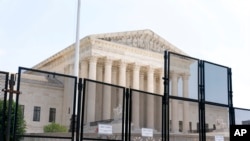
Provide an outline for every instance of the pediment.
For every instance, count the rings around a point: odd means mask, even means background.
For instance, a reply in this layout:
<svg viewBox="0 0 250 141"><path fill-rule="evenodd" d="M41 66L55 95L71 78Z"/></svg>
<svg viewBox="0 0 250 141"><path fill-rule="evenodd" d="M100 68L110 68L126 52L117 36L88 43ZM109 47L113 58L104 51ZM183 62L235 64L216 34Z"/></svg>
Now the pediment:
<svg viewBox="0 0 250 141"><path fill-rule="evenodd" d="M156 52L162 53L166 50L173 52L178 53L185 55L187 54L183 52L183 51L179 49L152 31L147 29L148 30L140 30L124 32L109 33L105 34L101 34L91 35L92 38L94 38L102 40L116 43L133 47L149 50Z"/></svg>

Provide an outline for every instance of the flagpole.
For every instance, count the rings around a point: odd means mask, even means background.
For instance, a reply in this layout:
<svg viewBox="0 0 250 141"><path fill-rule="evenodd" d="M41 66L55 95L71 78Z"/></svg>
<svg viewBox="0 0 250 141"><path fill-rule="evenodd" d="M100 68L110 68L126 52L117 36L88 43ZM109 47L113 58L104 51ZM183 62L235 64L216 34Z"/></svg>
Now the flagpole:
<svg viewBox="0 0 250 141"><path fill-rule="evenodd" d="M81 3L80 1L82 0L78 0L77 15L77 19L76 30L76 34L75 49L75 58L74 62L75 60L74 65L74 74L78 79L79 71L79 41L80 43L79 38L80 22L80 9Z"/></svg>
<svg viewBox="0 0 250 141"><path fill-rule="evenodd" d="M79 82L79 79L78 81L79 77L79 52L80 48L79 50L80 43L79 39L80 25L80 14L81 0L78 0L77 7L77 16L76 31L76 35L75 48L75 52L74 69L74 76L76 76L77 80L77 87ZM78 112L78 108L79 102L80 99L78 99L79 95L78 97L78 86L76 89L76 100L75 102L77 103L74 103L76 107L74 113L75 111L75 113L77 117L77 125L75 125L75 123L76 122L71 123L74 124L73 127L75 127L76 130L75 133L76 131L76 141L79 141L80 139L79 130L80 126L79 126L81 122L79 121L80 119L80 112ZM72 116L73 119L74 117L74 119L71 120L74 121L75 121L75 117L76 116ZM72 131L72 135L74 134ZM76 126L78 127L76 127L74 126Z"/></svg>

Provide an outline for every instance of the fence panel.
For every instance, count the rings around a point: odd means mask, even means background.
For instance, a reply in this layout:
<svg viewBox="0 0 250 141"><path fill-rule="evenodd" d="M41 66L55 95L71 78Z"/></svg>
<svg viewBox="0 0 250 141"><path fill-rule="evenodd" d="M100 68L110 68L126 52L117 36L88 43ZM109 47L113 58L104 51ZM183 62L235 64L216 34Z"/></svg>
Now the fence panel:
<svg viewBox="0 0 250 141"><path fill-rule="evenodd" d="M224 141L229 141L229 131L230 127L229 120L229 108L227 107L218 106L214 105L206 104L205 107L205 125L206 137L206 141L212 141L214 140L216 136L222 136L224 139Z"/></svg>
<svg viewBox="0 0 250 141"><path fill-rule="evenodd" d="M22 92L17 98L17 105L18 103L16 114L16 134L18 138L23 137L23 140L29 140L29 138L33 138L30 140L43 140L46 138L73 140L74 136L75 124L71 124L75 122L75 112L76 90L76 77L66 75L24 68L19 68L19 75L17 89ZM23 127L19 122L22 116L19 116L18 113L21 110L18 108L21 108L22 115L24 116L26 126L25 129L25 133L19 132Z"/></svg>
<svg viewBox="0 0 250 141"><path fill-rule="evenodd" d="M169 72L169 95L172 96L181 97L198 100L198 59L193 58L177 54L173 53L169 53L169 68L168 66Z"/></svg>
<svg viewBox="0 0 250 141"><path fill-rule="evenodd" d="M8 75L10 75L6 72L1 72L0 70L0 139L1 141L5 141L6 139L5 134L6 136L6 132L7 110L7 92L4 92L3 89L7 89L8 87Z"/></svg>
<svg viewBox="0 0 250 141"><path fill-rule="evenodd" d="M209 62L205 62L204 64L205 78L205 100L208 102L218 103L228 105L228 68L226 67L215 64Z"/></svg>
<svg viewBox="0 0 250 141"><path fill-rule="evenodd" d="M81 139L84 140L123 140L125 131L125 88L119 86L91 80L87 79L84 79L83 102L82 112Z"/></svg>
<svg viewBox="0 0 250 141"><path fill-rule="evenodd" d="M174 141L185 140L190 141L195 140L199 140L201 131L200 127L199 110L199 77L201 77L199 74L199 61L198 59L182 55L170 52L168 58L168 63L169 62L168 66L169 84L169 141Z"/></svg>
<svg viewBox="0 0 250 141"><path fill-rule="evenodd" d="M162 140L162 136L163 132L162 127L162 100L163 96L162 95L154 94L142 91L134 90L132 89L130 92L131 96L130 107L130 120L129 125L130 138L132 141L147 140Z"/></svg>
<svg viewBox="0 0 250 141"><path fill-rule="evenodd" d="M170 98L170 111L169 118L170 116L169 124L170 130L169 128L170 133L169 136L169 140L172 141L186 140L188 141L199 140L199 135L200 131L199 126L199 106L198 102L187 101L183 100L179 100Z"/></svg>
<svg viewBox="0 0 250 141"><path fill-rule="evenodd" d="M250 125L250 109L245 109L235 108L235 124L238 125Z"/></svg>

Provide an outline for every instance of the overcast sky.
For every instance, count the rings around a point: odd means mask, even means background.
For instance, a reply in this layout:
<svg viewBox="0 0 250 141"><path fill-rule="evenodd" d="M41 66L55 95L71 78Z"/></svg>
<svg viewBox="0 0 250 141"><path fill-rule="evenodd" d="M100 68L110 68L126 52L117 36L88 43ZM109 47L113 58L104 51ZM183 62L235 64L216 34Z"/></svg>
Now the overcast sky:
<svg viewBox="0 0 250 141"><path fill-rule="evenodd" d="M250 0L82 0L81 8L80 35L81 38L91 34L126 31L146 29L150 29L191 56L224 65L232 68L233 78L234 105L238 107L250 108L249 100L250 96L250 92L248 91L250 75L250 67L248 61L250 57L250 18ZM4 71L17 72L18 66L31 67L75 42L77 0L0 0L0 70Z"/></svg>

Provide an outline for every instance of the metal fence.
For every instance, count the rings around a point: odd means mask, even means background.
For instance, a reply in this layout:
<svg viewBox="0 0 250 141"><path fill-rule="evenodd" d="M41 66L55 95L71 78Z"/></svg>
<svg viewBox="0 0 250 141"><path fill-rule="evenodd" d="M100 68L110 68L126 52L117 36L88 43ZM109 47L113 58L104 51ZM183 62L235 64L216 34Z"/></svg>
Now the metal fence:
<svg viewBox="0 0 250 141"><path fill-rule="evenodd" d="M234 108L232 100L232 79L231 68L190 57L170 52L165 52L164 57L164 90L158 94L120 86L93 80L62 74L20 67L18 73L16 92L23 92L14 96L15 104L14 109L15 113L13 122L14 126L13 134L14 140L31 141L52 141L56 140L69 141L89 140L136 141L162 141L191 141L195 140L206 141L214 140L218 136L222 136L226 141L229 140L229 129L230 125L241 124L250 124L250 114L249 109ZM0 85L1 89L7 89L9 73L0 72ZM6 132L6 116L1 117L1 140L5 140L7 136L3 136ZM26 128L26 133L19 132L22 126L19 121L20 117L24 117ZM1 92L0 96L4 94L5 104L0 104L3 108L3 113L6 113L6 108L7 93ZM56 132L50 131L56 128Z"/></svg>
<svg viewBox="0 0 250 141"><path fill-rule="evenodd" d="M7 110L8 112L7 105L7 91L3 91L6 90L8 87L8 81L9 73L0 71L0 141L5 141L6 139L6 135L8 134L9 136L10 132L10 128L9 131L6 131L9 129L5 128L7 127L7 122L5 121L9 120L7 118Z"/></svg>
<svg viewBox="0 0 250 141"><path fill-rule="evenodd" d="M110 84L96 81L87 79L84 79L82 105L78 109L82 107L81 122L81 140L124 140L125 136L126 127L125 126L126 121L125 112L127 108L125 94L125 88L120 86Z"/></svg>
<svg viewBox="0 0 250 141"><path fill-rule="evenodd" d="M16 96L16 106L15 115L18 115L19 106L21 106L21 110L24 117L26 126L29 130L22 134L18 133L18 129L23 125L18 124L19 116L15 116L15 134L16 140L22 139L23 140L38 140L40 139L45 140L50 138L59 139L70 140L74 140L75 136L75 130L76 128L74 123L76 122L76 90L77 78L73 76L44 71L25 68L20 67L19 69L17 85L17 91L21 91L23 93ZM58 130L56 132L52 130ZM62 133L57 133L59 131Z"/></svg>
<svg viewBox="0 0 250 141"><path fill-rule="evenodd" d="M169 114L169 132L167 132L169 136L168 140L172 141L181 140L185 138L189 138L186 140L197 140L204 141L213 140L218 135L223 136L225 140L229 140L229 127L234 124L234 114L232 104L232 94L231 73L231 69L227 67L198 59L174 53L164 53L168 57L167 62L168 68L166 77L169 85L167 93L167 97L169 102L169 109L167 109Z"/></svg>

